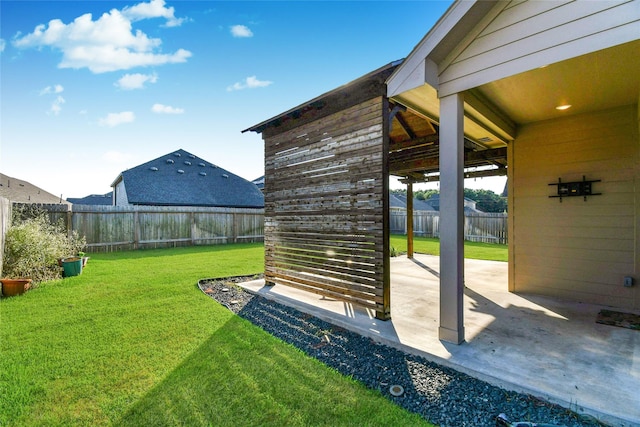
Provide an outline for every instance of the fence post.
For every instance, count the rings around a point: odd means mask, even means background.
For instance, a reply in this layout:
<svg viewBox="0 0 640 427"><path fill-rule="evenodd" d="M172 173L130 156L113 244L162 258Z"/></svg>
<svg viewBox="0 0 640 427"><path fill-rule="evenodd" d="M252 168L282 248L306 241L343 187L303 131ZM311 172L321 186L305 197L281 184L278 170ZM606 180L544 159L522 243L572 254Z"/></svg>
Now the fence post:
<svg viewBox="0 0 640 427"><path fill-rule="evenodd" d="M191 239L191 245L195 247L196 241L196 229L195 212L190 212L190 219Z"/></svg>
<svg viewBox="0 0 640 427"><path fill-rule="evenodd" d="M137 208L134 211L134 250L137 250L139 246L140 236L139 214L139 212Z"/></svg>
<svg viewBox="0 0 640 427"><path fill-rule="evenodd" d="M237 223L238 219L238 218L236 211L232 212L232 224L233 242L236 243L238 242L238 228L239 228Z"/></svg>
<svg viewBox="0 0 640 427"><path fill-rule="evenodd" d="M72 220L73 218L72 205L67 205L67 209L66 216L67 216L66 221L67 234L68 238L72 238L73 232Z"/></svg>

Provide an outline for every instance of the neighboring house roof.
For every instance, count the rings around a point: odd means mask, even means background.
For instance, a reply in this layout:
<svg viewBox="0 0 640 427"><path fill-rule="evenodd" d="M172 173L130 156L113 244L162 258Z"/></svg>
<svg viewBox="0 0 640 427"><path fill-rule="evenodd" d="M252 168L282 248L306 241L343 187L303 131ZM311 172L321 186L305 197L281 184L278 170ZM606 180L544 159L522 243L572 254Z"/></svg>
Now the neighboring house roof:
<svg viewBox="0 0 640 427"><path fill-rule="evenodd" d="M260 177L255 179L251 182L253 183L261 190L265 189L264 188L264 176L262 176Z"/></svg>
<svg viewBox="0 0 640 427"><path fill-rule="evenodd" d="M109 192L102 195L97 194L93 194L82 198L67 198L67 201L74 204L87 205L112 205L113 201L112 202L113 192Z"/></svg>
<svg viewBox="0 0 640 427"><path fill-rule="evenodd" d="M122 179L129 204L136 205L181 206L204 206L260 208L264 207L264 196L256 185L220 167L198 157L182 149L179 149L133 168L122 172L112 185L114 188Z"/></svg>
<svg viewBox="0 0 640 427"><path fill-rule="evenodd" d="M407 199L406 195L400 194L391 193L389 198L390 204L388 205L392 208L401 208L406 209L407 205ZM414 198L413 203L413 207L414 211L435 211L434 207L430 205L427 201L421 200Z"/></svg>
<svg viewBox="0 0 640 427"><path fill-rule="evenodd" d="M14 202L23 203L56 204L68 204L70 203L58 196L52 194L26 181L0 174L0 196L1 196Z"/></svg>
<svg viewBox="0 0 640 427"><path fill-rule="evenodd" d="M476 206L477 202L466 197L464 199L464 213L482 213L483 211L477 209ZM440 194L434 194L425 201L430 204L434 209L439 211L440 205Z"/></svg>

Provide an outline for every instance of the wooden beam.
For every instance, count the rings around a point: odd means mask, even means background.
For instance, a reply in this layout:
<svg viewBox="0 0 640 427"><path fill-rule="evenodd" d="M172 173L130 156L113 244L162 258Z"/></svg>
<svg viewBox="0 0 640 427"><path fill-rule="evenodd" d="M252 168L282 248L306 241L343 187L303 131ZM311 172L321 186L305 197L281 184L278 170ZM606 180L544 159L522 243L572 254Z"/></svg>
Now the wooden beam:
<svg viewBox="0 0 640 427"><path fill-rule="evenodd" d="M407 135L410 139L415 139L416 137L415 133L412 130L404 118L399 114L398 113L395 117L398 122L403 130Z"/></svg>
<svg viewBox="0 0 640 427"><path fill-rule="evenodd" d="M414 248L413 242L414 244L413 219L414 208L413 203L413 187L412 183L407 183L407 214L406 218L407 232L407 257L412 260L413 256Z"/></svg>
<svg viewBox="0 0 640 427"><path fill-rule="evenodd" d="M500 167L496 169L492 169L464 172L464 179L471 178L476 178L496 176L506 176L508 171L506 167ZM413 183L417 183L436 182L440 181L440 175L430 175L426 176L418 173L409 173L406 177L399 180L403 184Z"/></svg>
<svg viewBox="0 0 640 427"><path fill-rule="evenodd" d="M399 160L391 153L389 165L390 173L397 175L406 175L411 172L419 171L428 172L437 172L439 169L439 157L418 158L407 160ZM464 156L464 161L465 167L469 167L480 166L484 164L492 164L493 161L506 159L507 151L506 147L495 149L471 152L466 152Z"/></svg>
<svg viewBox="0 0 640 427"><path fill-rule="evenodd" d="M390 152L395 152L409 149L413 149L424 146L432 145L439 142L439 136L436 134L435 134L404 141L391 143L390 148Z"/></svg>

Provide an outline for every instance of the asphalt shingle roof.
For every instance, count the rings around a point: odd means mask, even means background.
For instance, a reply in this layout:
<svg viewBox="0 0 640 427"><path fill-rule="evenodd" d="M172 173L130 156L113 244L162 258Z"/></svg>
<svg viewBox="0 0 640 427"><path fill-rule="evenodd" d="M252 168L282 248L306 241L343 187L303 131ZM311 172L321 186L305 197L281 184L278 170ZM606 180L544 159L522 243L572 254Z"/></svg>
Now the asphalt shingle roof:
<svg viewBox="0 0 640 427"><path fill-rule="evenodd" d="M390 196L390 207L402 208L406 209L407 205L407 199L406 195L391 193ZM436 211L428 202L414 198L413 207L414 211Z"/></svg>
<svg viewBox="0 0 640 427"><path fill-rule="evenodd" d="M27 181L11 177L0 173L0 196L8 199L13 202L24 203L57 204L70 204L65 200L64 200L59 196L54 195L32 184Z"/></svg>
<svg viewBox="0 0 640 427"><path fill-rule="evenodd" d="M181 149L180 149L174 152L167 154L128 170L121 173L129 203L137 205L185 206L202 206L264 208L264 196L256 185L226 170Z"/></svg>
<svg viewBox="0 0 640 427"><path fill-rule="evenodd" d="M74 204L85 205L112 205L112 198L113 192L111 192L101 195L97 194L93 194L82 198L67 198L67 201Z"/></svg>

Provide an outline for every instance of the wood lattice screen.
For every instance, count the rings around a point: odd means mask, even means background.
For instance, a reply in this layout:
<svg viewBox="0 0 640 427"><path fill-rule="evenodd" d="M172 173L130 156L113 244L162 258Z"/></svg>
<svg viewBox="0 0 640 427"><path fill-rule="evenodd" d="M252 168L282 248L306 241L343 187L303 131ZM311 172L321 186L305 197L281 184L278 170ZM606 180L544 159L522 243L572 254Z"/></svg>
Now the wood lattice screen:
<svg viewBox="0 0 640 427"><path fill-rule="evenodd" d="M386 97L378 96L316 120L304 123L280 133L263 136L265 140L265 276L267 283L290 286L345 301L375 310L378 318L389 319L389 311L388 205L388 103Z"/></svg>

